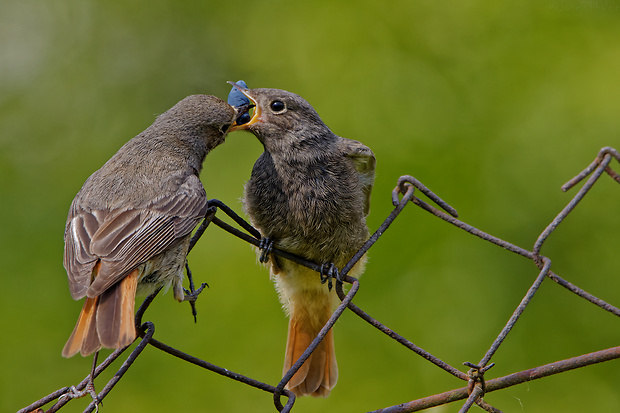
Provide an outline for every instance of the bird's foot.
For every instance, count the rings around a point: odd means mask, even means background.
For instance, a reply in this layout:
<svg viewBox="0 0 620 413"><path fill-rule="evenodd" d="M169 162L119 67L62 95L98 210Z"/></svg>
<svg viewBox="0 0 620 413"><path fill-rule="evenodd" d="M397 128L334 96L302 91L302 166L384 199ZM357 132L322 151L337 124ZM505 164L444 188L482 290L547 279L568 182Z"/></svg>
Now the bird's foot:
<svg viewBox="0 0 620 413"><path fill-rule="evenodd" d="M199 295L204 289L205 287L209 287L207 283L202 283L200 287L196 290L194 287L193 276L186 260L186 270L189 280L190 290L183 289L185 294L183 300L184 301L188 301L190 304L195 323L197 322L197 317L196 302Z"/></svg>
<svg viewBox="0 0 620 413"><path fill-rule="evenodd" d="M260 263L267 263L269 260L269 256L271 253L273 249L274 242L271 238L267 237L262 237L261 239L258 247L261 252L259 259Z"/></svg>
<svg viewBox="0 0 620 413"><path fill-rule="evenodd" d="M197 289L193 291L188 290L184 288L185 296L183 300L183 301L187 301L191 303L195 303L196 302L199 295L201 294L205 287L209 287L207 283L202 283L200 287Z"/></svg>
<svg viewBox="0 0 620 413"><path fill-rule="evenodd" d="M321 283L324 284L327 282L328 290L331 291L333 284L333 279L335 278L339 281L339 271L335 264L331 263L325 263L321 265L320 271Z"/></svg>
<svg viewBox="0 0 620 413"><path fill-rule="evenodd" d="M197 322L197 317L196 302L198 297L205 287L209 287L207 283L202 283L200 287L196 290L192 291L184 289L185 295L183 301L188 301L190 304L195 322Z"/></svg>

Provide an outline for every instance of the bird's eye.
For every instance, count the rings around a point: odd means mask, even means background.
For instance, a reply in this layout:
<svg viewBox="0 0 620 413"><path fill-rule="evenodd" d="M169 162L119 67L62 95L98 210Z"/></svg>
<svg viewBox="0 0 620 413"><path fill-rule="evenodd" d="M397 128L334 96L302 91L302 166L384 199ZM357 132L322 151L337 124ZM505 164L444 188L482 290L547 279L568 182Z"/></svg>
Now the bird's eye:
<svg viewBox="0 0 620 413"><path fill-rule="evenodd" d="M221 126L220 130L222 134L225 134L229 128L230 126L230 124L223 124L225 125Z"/></svg>
<svg viewBox="0 0 620 413"><path fill-rule="evenodd" d="M285 109L285 105L282 101L276 100L271 103L270 106L273 112L280 112L284 110Z"/></svg>

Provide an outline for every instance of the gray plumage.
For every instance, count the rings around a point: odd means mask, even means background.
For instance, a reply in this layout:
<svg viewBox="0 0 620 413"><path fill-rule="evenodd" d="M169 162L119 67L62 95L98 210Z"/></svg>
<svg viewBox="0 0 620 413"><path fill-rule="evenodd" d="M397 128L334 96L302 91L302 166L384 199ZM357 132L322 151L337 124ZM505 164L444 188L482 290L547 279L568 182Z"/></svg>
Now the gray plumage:
<svg viewBox="0 0 620 413"><path fill-rule="evenodd" d="M253 223L264 236L273 240L275 246L319 263L333 263L341 269L370 236L365 220L369 212L371 190L374 182L375 158L371 150L359 142L337 136L325 125L311 105L298 95L278 89L252 89L244 92L258 106L250 123L234 128L250 130L263 145L265 150L255 163L251 177L245 187L244 206ZM271 256L271 269L282 303L290 318L285 371L294 363L330 316L336 299L334 291L329 292L326 285L322 285L318 274L290 261ZM288 384L297 395L327 396L337 380L337 367L333 350L333 339L330 334ZM354 269L353 274L362 272L365 258Z"/></svg>
<svg viewBox="0 0 620 413"><path fill-rule="evenodd" d="M255 134L265 149L254 165L251 178L246 184L244 203L247 213L266 236L272 238L278 246L317 262L333 262L340 266L344 265L369 236L365 220L368 215L376 161L373 152L360 142L337 136L324 124L314 109L301 97L292 93L276 89L254 89L249 92L261 107L261 120L250 126L249 130ZM286 104L285 112L272 112L268 106L276 99Z"/></svg>
<svg viewBox="0 0 620 413"><path fill-rule="evenodd" d="M71 294L74 299L102 297L94 302L99 305L96 318L96 330L104 347L122 347L131 337L119 341L116 324L121 323L114 311L119 312L120 297L106 298L118 291L122 280L137 269L137 293L150 293L162 286L173 285L175 298L182 301L184 297L181 281L191 231L206 213L207 197L199 176L206 155L224 141L228 128L235 118L235 110L216 96L194 95L184 99L156 119L151 126L128 142L107 162L87 179L71 204L65 231L64 265L67 271ZM69 357L79 350L84 354L98 349L92 327L89 332L92 341L81 348L75 337L79 322L62 354Z"/></svg>

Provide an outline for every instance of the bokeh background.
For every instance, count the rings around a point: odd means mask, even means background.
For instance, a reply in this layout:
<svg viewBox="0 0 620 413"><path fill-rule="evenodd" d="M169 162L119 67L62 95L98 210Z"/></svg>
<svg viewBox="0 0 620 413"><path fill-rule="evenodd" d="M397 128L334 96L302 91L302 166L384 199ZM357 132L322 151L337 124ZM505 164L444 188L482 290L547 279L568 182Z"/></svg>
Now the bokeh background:
<svg viewBox="0 0 620 413"><path fill-rule="evenodd" d="M412 174L456 208L464 221L527 249L574 194L560 192L560 186L590 163L602 146L620 147L620 5L608 0L478 1L397 1L233 2L81 0L3 0L0 6L0 328L0 411L14 411L61 387L77 383L89 372L91 358L62 359L60 352L75 323L82 303L71 300L62 263L63 233L68 206L84 180L126 142L187 94L206 93L226 98L229 88L225 81L243 79L252 87L275 87L294 91L308 99L335 133L364 142L375 151L378 162L369 226L373 231L391 211L390 194L399 175ZM411 205L373 248L355 303L388 326L452 365L479 361L538 273L532 262L472 237ZM188 304L177 304L169 294L159 297L144 318L156 323L156 338L213 363L275 385L280 378L287 323L267 275L249 245L212 226L189 257L197 281L211 285L198 301L198 324L194 324ZM341 379L329 399L298 399L294 412L369 411L459 387L463 385L347 312L335 327ZM494 359L488 379L619 344L619 320L547 280ZM104 411L169 411L274 412L271 395L203 370L148 347L104 403ZM558 274L615 305L620 305L618 254L620 186L605 176L543 248ZM547 412L620 411L620 367L616 360L488 394L486 400L505 411ZM209 197L220 199L241 213L240 195L261 147L249 133L235 133L206 160L203 178ZM81 411L89 401L73 401L63 412ZM109 371L98 381L100 388L113 372ZM458 411L458 403L437 410Z"/></svg>

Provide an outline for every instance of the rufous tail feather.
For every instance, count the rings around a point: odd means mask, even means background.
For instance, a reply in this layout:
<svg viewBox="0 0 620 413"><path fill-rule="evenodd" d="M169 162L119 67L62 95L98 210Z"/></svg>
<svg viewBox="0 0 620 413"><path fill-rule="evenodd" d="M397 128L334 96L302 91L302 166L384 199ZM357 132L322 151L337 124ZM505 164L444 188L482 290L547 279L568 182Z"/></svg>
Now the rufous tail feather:
<svg viewBox="0 0 620 413"><path fill-rule="evenodd" d="M338 371L332 330L331 329L315 350L288 383L286 387L298 396L311 395L317 397L327 397L332 389L336 384L338 376ZM319 333L322 325L317 328L311 326L311 323L292 313L289 322L288 336L283 373L284 375L299 358ZM329 314L325 321L329 318Z"/></svg>
<svg viewBox="0 0 620 413"><path fill-rule="evenodd" d="M121 281L107 290L98 297L86 299L75 327L62 352L63 357L71 357L79 352L84 356L90 355L103 347L116 349L123 348L131 344L137 338L134 323L134 317L135 295L140 271L136 269Z"/></svg>
<svg viewBox="0 0 620 413"><path fill-rule="evenodd" d="M71 357L79 352L84 356L91 354L101 348L101 344L98 337L96 329L96 314L99 297L93 298L86 298L84 305L81 311L74 329L70 337L64 347L62 353L62 357Z"/></svg>
<svg viewBox="0 0 620 413"><path fill-rule="evenodd" d="M135 340L136 336L134 321L134 310L136 290L138 281L139 270L137 269L128 275L120 282L102 293L97 311L97 330L99 338L103 347L116 349L123 348L131 344Z"/></svg>

